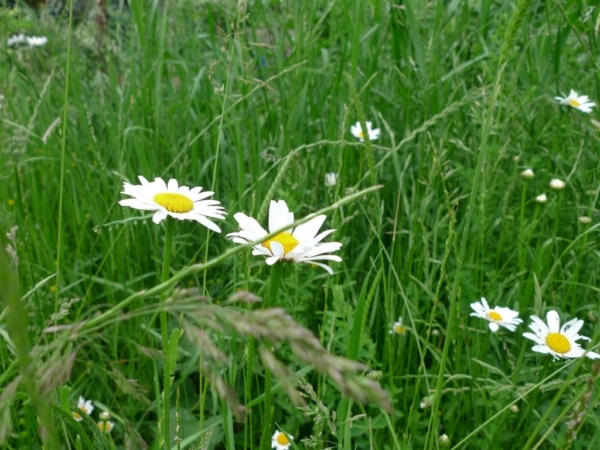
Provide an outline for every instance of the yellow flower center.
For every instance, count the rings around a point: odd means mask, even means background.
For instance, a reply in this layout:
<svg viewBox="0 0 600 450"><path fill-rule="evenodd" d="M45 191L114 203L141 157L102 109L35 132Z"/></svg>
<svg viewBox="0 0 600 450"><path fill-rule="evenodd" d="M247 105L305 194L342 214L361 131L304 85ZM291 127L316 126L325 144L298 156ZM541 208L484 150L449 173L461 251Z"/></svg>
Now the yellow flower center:
<svg viewBox="0 0 600 450"><path fill-rule="evenodd" d="M75 420L82 420L82 416L79 414L75 412L72 413L72 414Z"/></svg>
<svg viewBox="0 0 600 450"><path fill-rule="evenodd" d="M575 99L570 99L569 102L570 106L575 107L579 107L580 105L580 103Z"/></svg>
<svg viewBox="0 0 600 450"><path fill-rule="evenodd" d="M191 199L190 199L184 195L177 193L160 193L153 196L153 201L165 208L172 213L186 213L193 210L194 205Z"/></svg>
<svg viewBox="0 0 600 450"><path fill-rule="evenodd" d="M99 429L104 432L108 432L112 430L112 427L110 423L105 421L100 421L98 424Z"/></svg>
<svg viewBox="0 0 600 450"><path fill-rule="evenodd" d="M360 138L364 139L364 135L362 130L360 132L359 130L359 134L358 132Z"/></svg>
<svg viewBox="0 0 600 450"><path fill-rule="evenodd" d="M568 339L563 334L559 333L549 333L546 338L546 343L550 349L557 353L564 354L570 351L571 345Z"/></svg>
<svg viewBox="0 0 600 450"><path fill-rule="evenodd" d="M289 445L290 443L285 434L283 433L279 433L276 439L276 442L280 445Z"/></svg>
<svg viewBox="0 0 600 450"><path fill-rule="evenodd" d="M283 232L266 241L261 244L262 246L268 248L272 253L271 242L277 242L283 246L284 250L284 256L296 248L299 242L291 233L287 232Z"/></svg>
<svg viewBox="0 0 600 450"><path fill-rule="evenodd" d="M403 325L397 324L393 327L394 332L398 333L399 334L404 334L406 333L406 329Z"/></svg>
<svg viewBox="0 0 600 450"><path fill-rule="evenodd" d="M490 311L488 314L488 317L493 321L499 321L503 320L501 315L498 313L494 311Z"/></svg>

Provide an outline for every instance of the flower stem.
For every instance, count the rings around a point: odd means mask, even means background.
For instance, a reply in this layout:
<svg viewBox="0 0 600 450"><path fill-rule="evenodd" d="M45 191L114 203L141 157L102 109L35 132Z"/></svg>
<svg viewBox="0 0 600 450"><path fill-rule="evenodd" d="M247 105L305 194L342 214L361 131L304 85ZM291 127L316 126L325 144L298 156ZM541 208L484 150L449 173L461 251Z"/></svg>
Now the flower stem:
<svg viewBox="0 0 600 450"><path fill-rule="evenodd" d="M168 318L164 306L169 290L165 290L161 294L160 302L161 306L160 317L164 364L164 383L162 405L162 422L163 442L164 448L168 450L170 446L170 381L171 371L169 353ZM168 217L166 219L166 231L161 278L161 284L169 279L170 266L175 219Z"/></svg>
<svg viewBox="0 0 600 450"><path fill-rule="evenodd" d="M527 246L527 239L525 227L525 209L527 186L527 181L523 181L520 209L520 227L519 250L519 269L520 275L519 288L519 292L520 298L524 298L525 282L525 262L526 256L525 254Z"/></svg>
<svg viewBox="0 0 600 450"><path fill-rule="evenodd" d="M265 399L265 416L262 435L260 445L260 450L271 450L270 440L272 429L271 425L273 412L271 387L272 383L272 376L269 368L265 366L264 370L265 374L265 387L264 391ZM272 307L278 294L278 292L281 280L283 267L283 263L279 262L279 263L274 264L272 268L269 292L265 305L266 309Z"/></svg>

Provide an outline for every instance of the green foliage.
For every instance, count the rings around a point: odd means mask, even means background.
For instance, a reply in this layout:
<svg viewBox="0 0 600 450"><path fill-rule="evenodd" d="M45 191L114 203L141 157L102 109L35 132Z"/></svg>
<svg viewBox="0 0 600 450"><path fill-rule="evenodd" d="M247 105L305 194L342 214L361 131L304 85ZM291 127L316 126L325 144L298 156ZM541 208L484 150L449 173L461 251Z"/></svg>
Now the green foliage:
<svg viewBox="0 0 600 450"><path fill-rule="evenodd" d="M257 449L263 428L265 366L273 373L273 427L295 436L295 448L443 449L443 433L454 448L595 448L599 446L598 365L586 359L566 363L531 351L532 342L522 337L533 315L557 309L563 322L577 316L585 322L580 334L593 338L590 350L598 339L597 201L600 195L600 133L596 117L558 104L553 98L572 89L600 100L597 38L600 13L590 2L405 1L402 5L383 0L190 1L109 3L105 10L82 3L69 30L68 9L58 3L36 10L0 6L0 240L7 253L0 295L5 302L18 280L21 309L0 309L0 440L6 448L41 448L40 423L71 448L159 448L165 363L171 374L170 448L202 449ZM224 235L239 230L233 215L239 210L266 223L266 199L285 199L298 220L376 182L384 187L329 211L323 229L337 229L327 240L342 242L341 263L330 262L334 275L306 264L285 264L272 316L255 298L268 298L271 268L247 249L228 254L235 245ZM118 205L124 180L137 184L137 176L175 178L182 184L211 190L229 214L217 235L190 221L176 221L169 285L159 289L166 227L155 225L147 214ZM491 304L517 309L525 322L514 332L490 333L486 322L470 316L469 304L485 296ZM380 139L365 146L349 133L350 125L366 119L382 130ZM45 47L6 46L14 33L49 37ZM78 423L71 416L80 395L97 405L93 415ZM116 425L110 436L98 431L98 412L108 410ZM379 408L375 381L389 394L394 412ZM164 345L158 318L166 309L169 341ZM388 333L400 315L408 333ZM567 182L562 192L549 189L552 177ZM337 186L325 186L324 175L337 173ZM525 182L518 174L531 167L536 178ZM311 345L313 333L330 355ZM354 399L369 391L365 404ZM546 204L534 199L545 192Z"/></svg>

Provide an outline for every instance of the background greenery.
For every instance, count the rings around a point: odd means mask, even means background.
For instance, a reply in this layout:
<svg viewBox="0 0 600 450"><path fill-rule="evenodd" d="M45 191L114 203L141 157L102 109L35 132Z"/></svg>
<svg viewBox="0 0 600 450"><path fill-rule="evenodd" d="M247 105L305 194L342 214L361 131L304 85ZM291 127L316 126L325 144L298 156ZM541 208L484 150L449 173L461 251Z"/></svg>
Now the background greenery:
<svg viewBox="0 0 600 450"><path fill-rule="evenodd" d="M307 265L285 265L277 303L299 324L313 331L331 354L354 357L368 366L393 401L394 413L346 400L330 381L295 356L284 343L275 350L282 362L314 387L310 411L297 409L281 391L275 394L274 423L295 437L296 448L418 449L444 447L443 433L454 448L595 448L600 446L597 377L600 368L587 360L569 364L530 352L531 342L522 337L531 316L557 308L564 321L576 316L587 321L581 333L597 340L598 294L597 200L600 192L598 111L589 115L559 106L553 98L572 89L600 100L598 39L600 10L590 1L533 1L526 12L501 79L496 104L490 105L504 36L517 5L512 1L421 1L347 0L218 1L110 3L104 29L102 9L77 3L69 29L69 10L57 3L34 9L0 7L0 120L0 226L2 237L17 225L18 281L28 322L16 324L28 339L36 372L40 402L49 402L62 448L78 448L77 434L89 435L96 448L156 448L162 363L156 296L133 302L125 312L84 335L62 340L42 331L48 326L80 324L159 281L164 231L143 213L118 206L123 180L160 177L211 190L230 214L217 236L195 223L177 222L172 271L219 256L234 245L223 234L238 230L232 215L239 210L256 217L277 175L283 174L273 198L286 200L298 219L374 183L384 187L329 213L325 227L337 229L331 239L344 243L333 276ZM172 425L184 448L257 449L264 416L262 370L247 339L228 327L209 333L213 343L232 360L216 369L253 411L238 422L200 371L205 351L183 336L172 392ZM6 449L40 448L36 402L16 377L15 351L4 312L0 324L1 435ZM218 306L240 289L266 296L270 271L263 261L244 251L204 272L197 272L179 282L178 287L199 288ZM469 317L469 304L483 296L492 304L518 309L525 323L513 332L490 333L486 322ZM96 431L92 419L75 426L69 412L79 395L93 400L98 410L109 410L116 425L108 440ZM377 172L369 174L368 148L349 135L349 127L360 118L359 109L383 134L371 145ZM6 47L7 37L19 32L48 37L48 45L38 48ZM401 315L409 332L389 335L390 324ZM564 192L551 191L547 184L555 177L567 182ZM323 185L326 172L339 174L334 189ZM518 174L531 167L537 177L526 183ZM483 156L480 182L473 184L479 154ZM172 328L177 328L180 310L172 310ZM441 372L444 388L435 395L436 381ZM548 203L536 203L535 196L546 192ZM244 311L260 309L260 305L233 306ZM444 343L449 342L447 361L441 364ZM472 197L471 224L464 228Z"/></svg>

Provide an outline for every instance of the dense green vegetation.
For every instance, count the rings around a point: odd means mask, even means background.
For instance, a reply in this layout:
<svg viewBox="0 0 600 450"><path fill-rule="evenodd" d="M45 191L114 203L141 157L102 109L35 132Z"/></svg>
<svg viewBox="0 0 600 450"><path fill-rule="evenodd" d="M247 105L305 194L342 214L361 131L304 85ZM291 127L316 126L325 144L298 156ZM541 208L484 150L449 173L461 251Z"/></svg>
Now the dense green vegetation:
<svg viewBox="0 0 600 450"><path fill-rule="evenodd" d="M559 359L532 350L534 342L524 337L534 315L546 320L547 311L556 310L562 322L582 318L583 349L593 350L599 340L598 201L600 194L600 124L596 107L588 114L554 99L573 90L600 100L600 10L593 1L477 1L295 0L217 1L183 0L87 5L0 8L0 241L9 253L0 262L0 412L0 447L15 449L58 448L268 449L276 429L293 436L293 449L600 449L599 363L587 358ZM342 262L324 261L335 274L310 264L268 264L225 236L238 230L237 211L257 219L267 229L269 200L285 200L298 221L320 210L328 216L320 231L335 229L323 242L340 242ZM152 213L121 206L123 183L139 184L138 175L211 191L228 214L216 234L195 221L151 221ZM490 304L518 310L523 324L494 332L469 306L484 296ZM349 130L359 120L381 130L378 140L359 142ZM46 45L8 44L10 36L47 36ZM75 421L79 396L93 401L94 413ZM162 269L172 227L172 257ZM115 423L110 434L99 430L100 420ZM567 183L560 191L549 188L555 178ZM324 182L327 173L336 173L336 185ZM403 328L389 332L400 315ZM535 177L520 176L528 168Z"/></svg>

